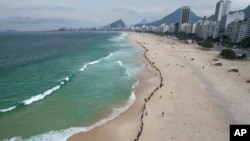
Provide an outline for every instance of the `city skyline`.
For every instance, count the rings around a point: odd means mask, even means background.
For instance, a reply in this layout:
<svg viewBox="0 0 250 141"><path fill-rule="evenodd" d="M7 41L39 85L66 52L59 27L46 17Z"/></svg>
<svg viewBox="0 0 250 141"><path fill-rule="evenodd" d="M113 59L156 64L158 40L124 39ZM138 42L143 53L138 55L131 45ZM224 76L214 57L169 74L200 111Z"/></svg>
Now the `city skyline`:
<svg viewBox="0 0 250 141"><path fill-rule="evenodd" d="M101 27L106 25L116 20L121 19L125 21L126 25L136 24L146 17L149 22L157 20L169 14L175 10L184 6L190 6L192 11L196 13L200 17L213 15L215 12L216 3L220 0L212 0L208 1L204 0L191 0L193 1L185 0L176 1L172 0L150 0L146 1L140 0L136 1L130 0L107 0L104 2L100 2L96 0L89 1L85 0L79 1L81 0L57 0L52 2L47 0L40 1L34 0L35 1L24 0L20 1L16 0L0 0L0 31L9 29L20 30L47 30L56 29L63 26L75 28L82 27ZM241 10L247 7L250 3L246 0L230 0L232 1L230 10L233 11L237 10Z"/></svg>

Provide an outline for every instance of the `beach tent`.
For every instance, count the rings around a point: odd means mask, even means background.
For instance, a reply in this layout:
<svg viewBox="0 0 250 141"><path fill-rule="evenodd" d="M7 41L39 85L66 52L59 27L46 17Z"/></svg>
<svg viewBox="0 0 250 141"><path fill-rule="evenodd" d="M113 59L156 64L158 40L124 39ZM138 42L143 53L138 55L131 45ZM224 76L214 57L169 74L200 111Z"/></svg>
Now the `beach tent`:
<svg viewBox="0 0 250 141"><path fill-rule="evenodd" d="M227 71L232 72L239 72L239 69L236 67L232 67Z"/></svg>
<svg viewBox="0 0 250 141"><path fill-rule="evenodd" d="M222 63L219 61L218 61L213 64L216 66L222 66Z"/></svg>

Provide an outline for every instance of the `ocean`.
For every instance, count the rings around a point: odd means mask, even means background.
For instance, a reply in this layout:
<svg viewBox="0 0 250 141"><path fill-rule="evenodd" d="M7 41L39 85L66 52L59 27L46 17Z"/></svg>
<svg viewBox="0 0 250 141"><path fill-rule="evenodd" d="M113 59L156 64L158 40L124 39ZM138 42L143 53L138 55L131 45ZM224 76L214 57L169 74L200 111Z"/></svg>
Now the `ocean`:
<svg viewBox="0 0 250 141"><path fill-rule="evenodd" d="M72 135L79 132L87 131L104 124L108 121L113 119L130 107L135 100L134 89L139 82L135 75L142 69L142 63L140 60L141 54L127 39L127 33L117 32L1 32L0 35L0 140L35 140L48 141L46 140L60 141L65 140Z"/></svg>

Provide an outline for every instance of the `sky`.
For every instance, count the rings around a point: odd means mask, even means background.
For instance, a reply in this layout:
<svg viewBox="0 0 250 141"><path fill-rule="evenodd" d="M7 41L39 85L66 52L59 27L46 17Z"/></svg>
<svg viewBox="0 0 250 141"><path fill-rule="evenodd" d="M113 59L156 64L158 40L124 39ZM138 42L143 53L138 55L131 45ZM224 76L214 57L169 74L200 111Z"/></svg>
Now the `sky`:
<svg viewBox="0 0 250 141"><path fill-rule="evenodd" d="M0 0L0 31L9 30L32 31L50 30L57 29L61 27L69 27L73 28L86 27L103 27L117 20L121 19L125 22L127 26L135 24L139 22L144 18L147 18L148 22L152 22L160 19L183 6L190 6L192 11L201 17L214 15L216 3L220 0ZM250 0L232 0L231 11L246 9L245 8L250 4Z"/></svg>

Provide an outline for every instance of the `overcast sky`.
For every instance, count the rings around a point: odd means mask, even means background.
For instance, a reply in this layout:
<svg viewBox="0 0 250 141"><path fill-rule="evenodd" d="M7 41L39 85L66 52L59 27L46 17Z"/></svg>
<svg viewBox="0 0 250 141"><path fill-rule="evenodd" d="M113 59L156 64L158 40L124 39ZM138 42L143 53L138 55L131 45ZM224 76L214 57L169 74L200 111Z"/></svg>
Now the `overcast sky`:
<svg viewBox="0 0 250 141"><path fill-rule="evenodd" d="M141 21L145 17L150 22L160 19L169 14L178 8L182 6L191 6L191 10L201 17L205 16L209 16L215 13L215 5L218 0L0 0L0 31L8 29L25 30L47 30L56 29L63 26L75 28L80 27L101 27L106 25L116 20L121 19L128 25L135 24ZM246 8L250 4L249 0L232 0L231 11L240 10Z"/></svg>

